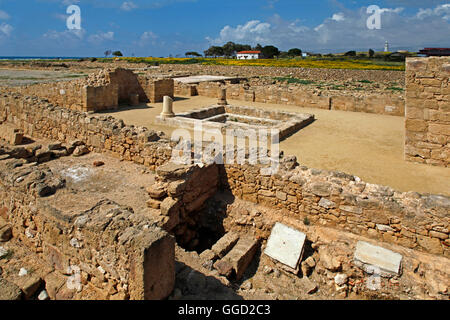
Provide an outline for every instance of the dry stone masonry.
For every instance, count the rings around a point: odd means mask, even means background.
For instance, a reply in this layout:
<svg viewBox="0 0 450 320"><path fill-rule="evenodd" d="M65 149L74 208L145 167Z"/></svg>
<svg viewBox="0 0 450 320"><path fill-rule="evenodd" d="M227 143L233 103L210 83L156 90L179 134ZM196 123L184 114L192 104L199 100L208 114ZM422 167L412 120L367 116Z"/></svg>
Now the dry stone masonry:
<svg viewBox="0 0 450 320"><path fill-rule="evenodd" d="M450 58L446 57L432 57L428 58L407 58L406 85L407 90L406 97L406 118L405 125L406 129L405 156L406 160L416 162L448 167L450 163L450 88L449 80L450 72Z"/></svg>
<svg viewBox="0 0 450 320"><path fill-rule="evenodd" d="M45 84L38 84L20 87L8 88L9 91L13 91L21 94L37 96L59 106L74 110L83 111L98 111L118 108L120 104L127 104L135 105L140 103L153 102L162 102L164 96L169 96L173 98L174 92L174 83L172 79L161 79L148 77L144 75L138 75L129 70L120 68L106 69L97 73L91 74L85 79Z"/></svg>

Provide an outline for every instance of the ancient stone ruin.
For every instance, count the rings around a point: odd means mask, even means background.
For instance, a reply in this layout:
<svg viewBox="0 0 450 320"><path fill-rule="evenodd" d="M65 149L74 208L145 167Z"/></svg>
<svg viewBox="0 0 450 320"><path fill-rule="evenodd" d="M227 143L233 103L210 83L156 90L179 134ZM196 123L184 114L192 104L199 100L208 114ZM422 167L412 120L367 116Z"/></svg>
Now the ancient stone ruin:
<svg viewBox="0 0 450 320"><path fill-rule="evenodd" d="M450 292L450 200L449 196L397 191L389 187L368 183L353 175L335 171L317 170L300 165L295 157L280 153L280 171L271 175L262 174L263 165L229 163L195 164L178 164L170 161L176 144L163 133L146 128L128 125L114 117L89 112L146 102L164 101L160 121L177 127L190 126L194 120L201 120L206 128L278 128L284 137L312 123L314 115L260 110L249 107L229 105L226 101L231 90L220 91L221 104L185 113L178 113L173 105L174 80L138 76L128 69L104 70L83 80L16 88L0 93L0 299L257 299L307 299L312 297L342 299L448 299ZM449 131L448 58L431 58L407 61L406 148L407 159L448 167L448 149ZM216 99L219 84L209 84L214 87Z"/></svg>

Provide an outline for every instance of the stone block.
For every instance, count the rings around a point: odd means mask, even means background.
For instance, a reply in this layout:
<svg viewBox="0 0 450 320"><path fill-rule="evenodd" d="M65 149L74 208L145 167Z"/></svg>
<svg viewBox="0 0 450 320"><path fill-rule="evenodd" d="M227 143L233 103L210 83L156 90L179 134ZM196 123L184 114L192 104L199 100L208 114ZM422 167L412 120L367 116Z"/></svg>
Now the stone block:
<svg viewBox="0 0 450 320"><path fill-rule="evenodd" d="M235 272L237 280L240 280L247 268L250 264L257 250L259 245L258 241L251 238L240 238L240 239L230 252L225 256L222 260L229 263L233 268Z"/></svg>
<svg viewBox="0 0 450 320"><path fill-rule="evenodd" d="M377 246L371 244L363 241L359 241L356 246L354 257L355 264L361 267L366 271L375 270L379 270L381 276L397 275L401 275L401 269L402 255L399 254L387 249Z"/></svg>
<svg viewBox="0 0 450 320"><path fill-rule="evenodd" d="M321 198L318 204L320 206L327 209L335 208L336 207L336 203L325 198Z"/></svg>
<svg viewBox="0 0 450 320"><path fill-rule="evenodd" d="M170 295L174 288L175 282L175 239L167 233L159 228L152 228L135 238L133 243L134 251L130 268L130 298L133 300L161 300L166 298Z"/></svg>
<svg viewBox="0 0 450 320"><path fill-rule="evenodd" d="M415 132L424 132L426 131L428 126L427 122L423 120L413 119L406 119L406 123L405 125L407 130Z"/></svg>
<svg viewBox="0 0 450 320"><path fill-rule="evenodd" d="M239 234L233 232L229 232L226 234L220 239L216 242L211 249L219 258L223 258L234 246L238 241L240 237L239 238Z"/></svg>
<svg viewBox="0 0 450 320"><path fill-rule="evenodd" d="M298 272L300 263L303 253L306 235L303 233L280 223L276 223L272 230L271 234L268 240L266 248L264 252L266 255L279 262L291 268L293 272Z"/></svg>

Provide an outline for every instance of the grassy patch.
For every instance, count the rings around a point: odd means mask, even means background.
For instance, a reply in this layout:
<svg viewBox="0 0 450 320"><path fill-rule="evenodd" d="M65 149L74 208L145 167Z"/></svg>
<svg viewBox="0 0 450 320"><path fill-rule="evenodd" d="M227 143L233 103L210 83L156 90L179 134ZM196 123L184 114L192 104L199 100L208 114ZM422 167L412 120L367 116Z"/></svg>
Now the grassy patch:
<svg viewBox="0 0 450 320"><path fill-rule="evenodd" d="M306 216L303 220L304 225L308 225L306 226L310 225L310 221Z"/></svg>
<svg viewBox="0 0 450 320"><path fill-rule="evenodd" d="M369 84L373 83L373 81L367 80L359 80L356 82L362 83Z"/></svg>
<svg viewBox="0 0 450 320"><path fill-rule="evenodd" d="M396 91L403 92L404 90L403 88L397 87L388 87L390 88L386 88L386 90Z"/></svg>

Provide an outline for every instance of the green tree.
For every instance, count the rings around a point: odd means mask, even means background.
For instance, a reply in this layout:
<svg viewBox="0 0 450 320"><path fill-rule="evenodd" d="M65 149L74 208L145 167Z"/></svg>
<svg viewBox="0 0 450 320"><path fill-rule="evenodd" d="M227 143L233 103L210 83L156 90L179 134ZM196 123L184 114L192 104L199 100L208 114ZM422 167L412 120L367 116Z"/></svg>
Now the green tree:
<svg viewBox="0 0 450 320"><path fill-rule="evenodd" d="M201 57L202 55L197 52L193 51L188 51L190 52L186 52L185 55L187 57Z"/></svg>
<svg viewBox="0 0 450 320"><path fill-rule="evenodd" d="M270 45L262 48L262 54L263 54L265 58L270 59L274 58L274 57L279 55L280 53L279 49L277 47Z"/></svg>
<svg viewBox="0 0 450 320"><path fill-rule="evenodd" d="M369 49L368 54L370 58L374 57L375 52L374 51L373 49Z"/></svg>
<svg viewBox="0 0 450 320"><path fill-rule="evenodd" d="M288 51L288 55L294 57L298 56L302 56L302 50L297 48L293 48Z"/></svg>
<svg viewBox="0 0 450 320"><path fill-rule="evenodd" d="M235 43L230 41L231 42L228 42L224 45L222 47L224 56L230 57L234 55L236 51L236 45Z"/></svg>
<svg viewBox="0 0 450 320"><path fill-rule="evenodd" d="M263 47L262 48L261 44L258 43L253 49L256 51L262 51Z"/></svg>
<svg viewBox="0 0 450 320"><path fill-rule="evenodd" d="M114 51L112 54L113 56L117 57L121 57L124 55L120 52L122 51Z"/></svg>
<svg viewBox="0 0 450 320"><path fill-rule="evenodd" d="M350 56L355 57L356 55L356 51L352 51L354 50L350 51L349 51L344 54L346 56Z"/></svg>
<svg viewBox="0 0 450 320"><path fill-rule="evenodd" d="M211 47L205 51L204 52L205 57L215 57L224 56L224 51L222 47L217 46L213 46Z"/></svg>

